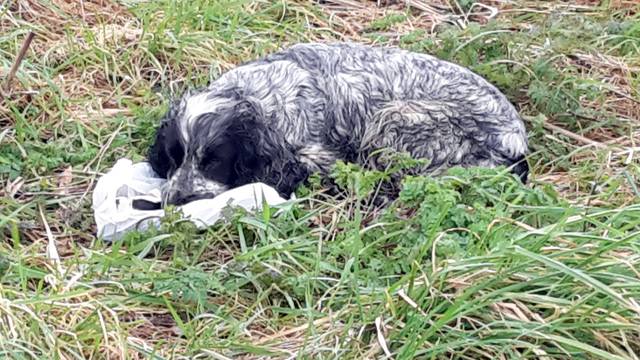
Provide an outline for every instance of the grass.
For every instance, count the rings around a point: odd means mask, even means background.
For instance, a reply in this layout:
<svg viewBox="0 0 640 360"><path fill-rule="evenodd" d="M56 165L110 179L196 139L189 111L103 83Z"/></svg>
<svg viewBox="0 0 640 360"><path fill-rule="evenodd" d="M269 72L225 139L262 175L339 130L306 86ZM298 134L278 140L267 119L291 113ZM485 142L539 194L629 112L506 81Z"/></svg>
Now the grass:
<svg viewBox="0 0 640 360"><path fill-rule="evenodd" d="M0 78L6 76L28 31L37 35L0 105L0 358L26 359L310 358L481 359L637 359L640 355L640 166L638 155L640 132L640 10L634 1L412 1L412 6L344 0L314 4L302 1L100 1L21 0L0 2ZM229 222L200 232L170 213L158 230L132 234L111 246L96 239L89 195L97 177L122 156L140 161L169 98L191 86L202 85L237 64L294 42L346 40L397 46L428 53L468 66L497 85L518 108L530 131L532 180L526 187L501 170L454 170L441 178L406 177L399 200L381 209L370 202L391 171L373 172L342 164L332 173L342 192L339 196L327 196L318 178L299 191L297 203L257 214L229 213Z"/></svg>

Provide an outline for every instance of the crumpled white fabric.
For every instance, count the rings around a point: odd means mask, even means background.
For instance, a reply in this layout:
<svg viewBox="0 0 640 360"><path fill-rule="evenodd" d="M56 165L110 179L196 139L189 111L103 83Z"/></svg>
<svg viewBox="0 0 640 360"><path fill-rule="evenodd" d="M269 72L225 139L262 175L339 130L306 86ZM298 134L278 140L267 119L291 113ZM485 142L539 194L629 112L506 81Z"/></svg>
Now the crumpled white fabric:
<svg viewBox="0 0 640 360"><path fill-rule="evenodd" d="M130 159L119 159L113 168L99 179L93 193L93 208L97 229L97 235L106 241L112 241L120 239L124 234L134 229L146 229L159 226L160 218L164 216L164 210L139 210L132 207L133 200L142 199L154 202L161 202L162 194L167 181L158 177L147 162L133 164ZM211 226L223 217L222 210L228 206L241 207L249 211L257 210L262 208L263 200L271 206L279 205L287 201L279 195L277 191L271 187L262 183L252 183L225 192L212 199L203 199L194 201L179 207L185 217L200 227Z"/></svg>

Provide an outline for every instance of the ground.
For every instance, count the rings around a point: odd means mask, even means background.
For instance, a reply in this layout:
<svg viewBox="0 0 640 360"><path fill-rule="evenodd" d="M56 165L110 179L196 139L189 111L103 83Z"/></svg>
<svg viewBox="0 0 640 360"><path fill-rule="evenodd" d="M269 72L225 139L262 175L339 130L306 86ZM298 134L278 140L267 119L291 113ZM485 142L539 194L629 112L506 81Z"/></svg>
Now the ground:
<svg viewBox="0 0 640 360"><path fill-rule="evenodd" d="M0 2L0 76L3 94L0 106L0 357L64 359L212 358L217 359L289 358L570 359L638 359L640 355L640 75L640 7L635 0L534 1L528 0L301 1L212 1L14 0ZM272 208L258 214L232 213L226 222L200 233L171 213L159 230L133 234L110 246L95 237L90 194L98 176L122 156L141 161L168 100L188 87L202 85L235 65L295 42L345 40L400 47L427 53L467 66L497 85L519 109L530 134L531 181L525 186L501 170L455 170L442 178L406 178L398 201L383 207L369 205L390 171L372 172L341 164L332 174L343 193L329 197L316 177L297 193L300 201L276 215ZM11 82L7 76L29 31L36 34ZM410 166L408 159L399 159L396 166Z"/></svg>

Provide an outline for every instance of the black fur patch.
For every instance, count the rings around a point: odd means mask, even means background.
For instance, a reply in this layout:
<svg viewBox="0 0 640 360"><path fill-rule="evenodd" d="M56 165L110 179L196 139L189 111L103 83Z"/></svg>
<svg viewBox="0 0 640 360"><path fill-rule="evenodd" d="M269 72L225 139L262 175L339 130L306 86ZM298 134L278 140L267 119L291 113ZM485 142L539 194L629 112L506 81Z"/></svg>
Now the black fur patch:
<svg viewBox="0 0 640 360"><path fill-rule="evenodd" d="M168 115L163 121L156 133L156 138L148 153L148 159L154 171L162 178L167 178L171 176L176 169L180 167L184 159L185 154L185 150L180 137L180 133L177 127L177 121Z"/></svg>

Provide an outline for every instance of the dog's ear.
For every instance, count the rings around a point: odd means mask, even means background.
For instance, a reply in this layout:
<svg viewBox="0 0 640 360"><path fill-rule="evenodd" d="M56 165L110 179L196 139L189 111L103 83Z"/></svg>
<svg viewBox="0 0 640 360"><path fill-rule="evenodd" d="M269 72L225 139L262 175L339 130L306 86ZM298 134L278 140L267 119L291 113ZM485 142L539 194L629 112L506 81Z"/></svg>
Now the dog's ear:
<svg viewBox="0 0 640 360"><path fill-rule="evenodd" d="M165 178L169 177L183 162L185 152L181 140L177 121L174 115L174 111L170 110L165 117L156 132L156 136L154 142L149 149L147 156L150 164L152 168L160 177Z"/></svg>
<svg viewBox="0 0 640 360"><path fill-rule="evenodd" d="M286 140L284 134L268 126L273 123L272 119L265 118L259 106L247 101L243 101L235 106L232 119L227 129L227 137L235 144L237 159L234 169L237 181L236 187L251 182L259 181L274 187L282 196L288 198L298 185L308 177L309 173L305 166L297 159L295 150Z"/></svg>

